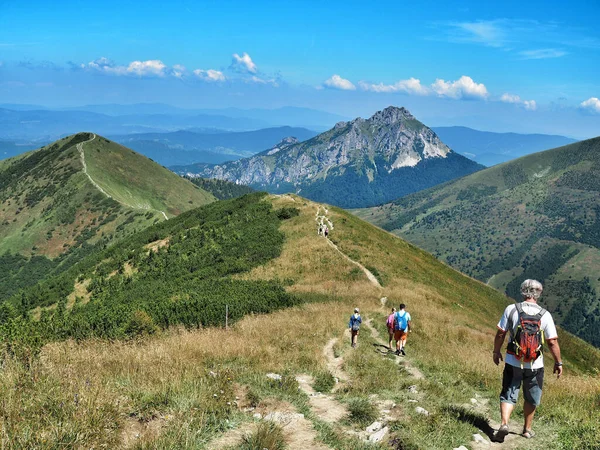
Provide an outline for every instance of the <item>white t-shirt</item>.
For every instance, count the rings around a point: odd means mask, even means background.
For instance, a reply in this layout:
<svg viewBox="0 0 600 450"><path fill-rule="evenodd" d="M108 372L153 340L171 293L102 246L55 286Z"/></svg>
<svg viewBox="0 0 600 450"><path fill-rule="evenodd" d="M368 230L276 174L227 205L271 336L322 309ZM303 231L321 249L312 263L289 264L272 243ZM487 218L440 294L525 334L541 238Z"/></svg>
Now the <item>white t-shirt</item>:
<svg viewBox="0 0 600 450"><path fill-rule="evenodd" d="M507 306L497 326L501 331L507 331L510 316L512 316L513 333L516 329L518 324L518 312L515 303ZM544 367L543 358L542 354L534 361L527 363L519 361L514 355L506 353L505 362L510 365L517 367L522 367L526 369L538 369ZM551 313L547 312L541 317L541 328L544 332L545 340L554 339L558 337L555 325ZM530 302L521 302L524 312L531 315L536 314L543 308L536 303ZM510 332L509 337L510 340Z"/></svg>

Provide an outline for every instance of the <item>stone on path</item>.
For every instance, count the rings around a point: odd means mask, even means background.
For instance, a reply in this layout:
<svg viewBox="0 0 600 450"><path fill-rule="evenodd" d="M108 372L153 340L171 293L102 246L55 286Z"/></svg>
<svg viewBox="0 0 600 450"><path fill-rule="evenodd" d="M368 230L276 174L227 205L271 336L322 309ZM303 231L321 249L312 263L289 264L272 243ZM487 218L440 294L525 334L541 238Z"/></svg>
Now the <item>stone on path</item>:
<svg viewBox="0 0 600 450"><path fill-rule="evenodd" d="M423 408L421 407L416 407L415 410L418 413L427 416L429 415L429 412Z"/></svg>
<svg viewBox="0 0 600 450"><path fill-rule="evenodd" d="M282 376L278 374L272 373L267 373L266 376L268 378L276 381L280 381L282 378Z"/></svg>
<svg viewBox="0 0 600 450"><path fill-rule="evenodd" d="M417 386L416 385L412 385L407 388L410 393L417 394L418 392Z"/></svg>
<svg viewBox="0 0 600 450"><path fill-rule="evenodd" d="M382 429L383 425L381 422L377 421L374 422L366 428L366 431L369 433L374 433Z"/></svg>
<svg viewBox="0 0 600 450"><path fill-rule="evenodd" d="M368 439L371 442L376 442L374 443L380 442L383 440L384 436L388 433L389 429L387 426L377 432L373 434L370 435Z"/></svg>
<svg viewBox="0 0 600 450"><path fill-rule="evenodd" d="M468 450L468 448L463 445L460 446L460 447L452 449L455 450Z"/></svg>
<svg viewBox="0 0 600 450"><path fill-rule="evenodd" d="M473 434L473 440L476 442L486 445L490 445L490 442L484 438L479 434Z"/></svg>

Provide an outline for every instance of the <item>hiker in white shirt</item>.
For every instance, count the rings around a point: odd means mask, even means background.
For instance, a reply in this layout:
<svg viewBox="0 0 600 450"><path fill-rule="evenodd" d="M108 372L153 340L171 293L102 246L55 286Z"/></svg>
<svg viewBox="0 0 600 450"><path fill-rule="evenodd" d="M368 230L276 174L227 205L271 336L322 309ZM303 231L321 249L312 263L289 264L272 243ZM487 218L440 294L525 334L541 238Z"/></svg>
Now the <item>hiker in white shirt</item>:
<svg viewBox="0 0 600 450"><path fill-rule="evenodd" d="M498 328L494 342L493 360L496 365L503 359L501 349L507 334L509 334L509 343L507 349L500 400L502 424L493 439L497 442L502 442L509 431L508 425L511 414L518 399L519 389L523 384L524 406L524 425L522 436L526 438L532 438L535 434L531 427L536 408L540 404L543 386L544 368L542 345L546 341L555 362L553 373L557 374L557 378L561 377L563 371L557 333L553 319L550 313L536 303L543 290L541 283L535 280L528 279L521 284L521 293L524 299L522 303L516 303L508 306L498 324Z"/></svg>

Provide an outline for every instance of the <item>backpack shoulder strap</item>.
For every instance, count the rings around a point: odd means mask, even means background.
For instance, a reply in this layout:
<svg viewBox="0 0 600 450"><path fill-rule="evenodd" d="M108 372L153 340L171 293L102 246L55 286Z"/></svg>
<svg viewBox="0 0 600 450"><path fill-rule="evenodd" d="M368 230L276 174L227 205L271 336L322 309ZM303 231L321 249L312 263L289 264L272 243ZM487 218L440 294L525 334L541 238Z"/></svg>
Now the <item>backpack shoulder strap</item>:
<svg viewBox="0 0 600 450"><path fill-rule="evenodd" d="M524 311L521 303L515 303L517 311L518 311L520 317L524 312Z"/></svg>
<svg viewBox="0 0 600 450"><path fill-rule="evenodd" d="M517 312L517 319L518 321L523 310L519 303L515 303L515 311L512 311L509 316L508 319L507 327L510 334L511 340L514 336L514 324L513 317Z"/></svg>
<svg viewBox="0 0 600 450"><path fill-rule="evenodd" d="M535 318L535 320L540 320L547 311L543 308L541 308L539 312L534 316Z"/></svg>

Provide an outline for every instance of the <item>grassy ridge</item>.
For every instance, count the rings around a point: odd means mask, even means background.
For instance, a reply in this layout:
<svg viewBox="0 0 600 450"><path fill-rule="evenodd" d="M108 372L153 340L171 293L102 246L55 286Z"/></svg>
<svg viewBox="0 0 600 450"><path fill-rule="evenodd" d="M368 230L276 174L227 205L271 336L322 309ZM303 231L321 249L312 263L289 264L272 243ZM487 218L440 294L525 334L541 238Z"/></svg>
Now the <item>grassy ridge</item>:
<svg viewBox="0 0 600 450"><path fill-rule="evenodd" d="M145 206L163 210L172 215L214 200L213 196L140 155L98 136L89 142L93 135L89 133L81 133L60 140L40 149L2 162L0 169L0 266L2 270L0 277L0 300L6 299L23 288L33 285L47 276L60 273L92 252L95 247L103 247L165 218L157 209L147 210ZM107 197L94 186L85 175L77 144L83 144L89 172L111 192L135 194L135 198L126 198L141 208L132 208Z"/></svg>
<svg viewBox="0 0 600 450"><path fill-rule="evenodd" d="M170 216L177 215L182 212L214 201L214 197L206 191L198 188L188 181L130 149L99 136L83 146L89 174L105 191L119 202L140 209L151 209L157 211L163 211Z"/></svg>

